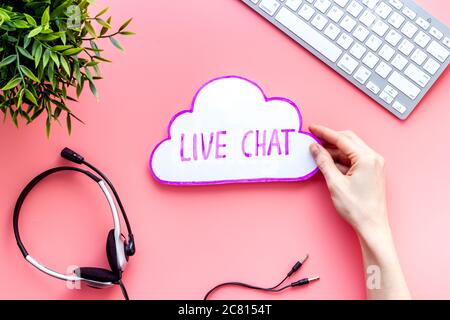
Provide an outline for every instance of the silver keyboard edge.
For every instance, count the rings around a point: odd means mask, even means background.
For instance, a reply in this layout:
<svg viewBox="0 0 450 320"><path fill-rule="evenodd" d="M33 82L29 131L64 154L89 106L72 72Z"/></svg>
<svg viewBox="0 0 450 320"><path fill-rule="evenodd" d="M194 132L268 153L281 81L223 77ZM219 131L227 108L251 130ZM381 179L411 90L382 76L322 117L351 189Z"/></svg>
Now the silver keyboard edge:
<svg viewBox="0 0 450 320"><path fill-rule="evenodd" d="M406 120L417 107L421 101L431 88L444 72L450 63L450 55L447 59L441 66L439 70L432 76L430 82L423 88L421 88L421 93L413 101L413 107L408 107L406 112L402 114L371 91L364 85L355 80L352 75L349 75L336 65L342 56L334 63L323 55L321 53L304 41L275 19L276 13L273 17L267 14L250 0L239 0L246 4L269 22L282 31L292 39L318 58L347 80L352 84L378 103L392 114L401 120ZM419 16L432 19L432 26L434 26L444 33L444 37L450 37L450 28L432 15L414 1L412 0L401 0L408 7L414 10L417 14ZM398 49L396 46L395 50L398 54ZM384 81L388 84L387 77ZM407 61L411 61L410 56ZM336 41L330 41L336 44ZM391 61L387 64L391 65ZM324 33L319 31L322 35Z"/></svg>

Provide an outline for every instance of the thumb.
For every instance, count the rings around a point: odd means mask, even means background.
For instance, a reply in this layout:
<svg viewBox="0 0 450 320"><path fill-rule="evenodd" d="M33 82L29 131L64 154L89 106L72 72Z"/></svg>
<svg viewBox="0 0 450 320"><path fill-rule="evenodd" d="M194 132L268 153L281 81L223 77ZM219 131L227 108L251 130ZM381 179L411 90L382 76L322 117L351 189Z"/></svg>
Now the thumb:
<svg viewBox="0 0 450 320"><path fill-rule="evenodd" d="M334 161L328 151L319 144L315 143L310 146L310 151L317 165L324 176L329 186L331 182L334 182L342 176L342 174L337 167L334 162Z"/></svg>

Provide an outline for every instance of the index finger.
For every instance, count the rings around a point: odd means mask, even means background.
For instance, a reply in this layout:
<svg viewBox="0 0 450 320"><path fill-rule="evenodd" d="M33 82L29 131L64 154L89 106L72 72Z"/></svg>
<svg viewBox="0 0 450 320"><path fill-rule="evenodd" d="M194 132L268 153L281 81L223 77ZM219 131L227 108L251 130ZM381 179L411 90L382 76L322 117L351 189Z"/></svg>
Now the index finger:
<svg viewBox="0 0 450 320"><path fill-rule="evenodd" d="M348 156L352 154L357 153L358 147L356 143L342 134L338 132L324 126L318 125L311 125L309 128L312 133L325 142L335 146L340 150L346 155Z"/></svg>

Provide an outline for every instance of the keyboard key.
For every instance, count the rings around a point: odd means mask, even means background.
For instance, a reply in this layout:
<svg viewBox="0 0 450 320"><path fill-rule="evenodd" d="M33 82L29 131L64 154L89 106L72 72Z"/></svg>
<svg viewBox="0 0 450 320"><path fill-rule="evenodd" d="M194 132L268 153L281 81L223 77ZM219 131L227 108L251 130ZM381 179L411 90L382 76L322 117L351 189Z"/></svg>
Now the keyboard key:
<svg viewBox="0 0 450 320"><path fill-rule="evenodd" d="M324 30L323 29L328 22L328 19L321 15L322 14L318 14L312 19L311 24L314 26L318 29L320 30Z"/></svg>
<svg viewBox="0 0 450 320"><path fill-rule="evenodd" d="M409 64L407 68L405 69L404 74L416 83L420 85L421 87L425 87L427 85L431 78L425 73L414 65L413 64Z"/></svg>
<svg viewBox="0 0 450 320"><path fill-rule="evenodd" d="M423 63L426 59L427 58L427 54L421 50L420 49L416 49L412 55L411 54L411 59L419 65L419 66L423 64Z"/></svg>
<svg viewBox="0 0 450 320"><path fill-rule="evenodd" d="M407 7L405 7L402 12L409 18L412 20L414 20L415 19L417 15L414 11Z"/></svg>
<svg viewBox="0 0 450 320"><path fill-rule="evenodd" d="M430 23L421 17L420 17L418 18L417 18L416 22L419 26L425 30L429 29Z"/></svg>
<svg viewBox="0 0 450 320"><path fill-rule="evenodd" d="M393 106L393 108L397 110L399 113L404 114L406 112L407 108L399 102L397 101L395 101L392 106Z"/></svg>
<svg viewBox="0 0 450 320"><path fill-rule="evenodd" d="M371 69L373 69L377 63L378 63L379 59L376 55L371 52L369 52L364 58L362 62Z"/></svg>
<svg viewBox="0 0 450 320"><path fill-rule="evenodd" d="M386 19L392 11L393 10L390 6L383 2L382 1L375 11L375 13L381 17L382 19Z"/></svg>
<svg viewBox="0 0 450 320"><path fill-rule="evenodd" d="M315 11L312 7L306 4L300 9L299 14L300 16L306 20L309 21L313 15L314 15Z"/></svg>
<svg viewBox="0 0 450 320"><path fill-rule="evenodd" d="M359 4L359 3L354 0L349 4L349 5L347 8L347 12L348 12L355 17L356 17L360 14L363 9L363 6Z"/></svg>
<svg viewBox="0 0 450 320"><path fill-rule="evenodd" d="M324 34L328 36L330 39L335 40L339 34L341 30L341 29L334 24L332 23L330 23L327 27L324 32Z"/></svg>
<svg viewBox="0 0 450 320"><path fill-rule="evenodd" d="M350 53L355 57L358 59L361 59L364 54L365 53L367 49L365 47L358 43L355 43L351 49L350 48Z"/></svg>
<svg viewBox="0 0 450 320"><path fill-rule="evenodd" d="M376 5L379 1L380 0L362 0L362 3L368 7L370 9L374 9Z"/></svg>
<svg viewBox="0 0 450 320"><path fill-rule="evenodd" d="M301 39L307 43L324 56L333 62L336 62L339 57L342 53L342 50L320 33L315 30L298 17L288 9L283 7L276 16L276 20L279 22L296 35Z"/></svg>
<svg viewBox="0 0 450 320"><path fill-rule="evenodd" d="M367 88L375 94L378 94L380 92L380 88L374 83L370 81L369 81L366 86Z"/></svg>
<svg viewBox="0 0 450 320"><path fill-rule="evenodd" d="M409 38L412 38L419 28L415 26L415 25L408 21L405 24L401 30L401 32Z"/></svg>
<svg viewBox="0 0 450 320"><path fill-rule="evenodd" d="M372 26L372 30L377 34L382 37L383 37L389 28L389 26L381 20L377 20Z"/></svg>
<svg viewBox="0 0 450 320"><path fill-rule="evenodd" d="M430 34L436 38L436 39L441 40L443 36L443 33L434 27L431 27L429 31Z"/></svg>
<svg viewBox="0 0 450 320"><path fill-rule="evenodd" d="M261 9L271 16L273 16L275 13L279 8L281 4L276 0L262 0L259 6Z"/></svg>
<svg viewBox="0 0 450 320"><path fill-rule="evenodd" d="M427 72L433 75L439 70L440 66L440 64L433 59L431 58L430 57L423 67Z"/></svg>
<svg viewBox="0 0 450 320"><path fill-rule="evenodd" d="M334 2L335 2L342 7L345 7L349 0L334 0Z"/></svg>
<svg viewBox="0 0 450 320"><path fill-rule="evenodd" d="M361 26L356 27L355 31L353 32L353 36L357 39L362 42L364 42L368 36L370 32L364 27L360 25Z"/></svg>
<svg viewBox="0 0 450 320"><path fill-rule="evenodd" d="M428 44L431 39L431 37L426 34L422 31L420 31L415 38L414 41L416 43L423 48L425 48L427 44Z"/></svg>
<svg viewBox="0 0 450 320"><path fill-rule="evenodd" d="M344 54L344 55L340 61L338 62L338 66L342 69L347 73L351 75L354 71L358 65L358 61L357 61L351 57L347 54Z"/></svg>
<svg viewBox="0 0 450 320"><path fill-rule="evenodd" d="M391 104L394 99L394 98L387 93L388 92L382 91L380 95L380 98L386 102L387 104Z"/></svg>
<svg viewBox="0 0 450 320"><path fill-rule="evenodd" d="M302 0L286 0L286 6L290 8L291 10L296 11L299 9L302 2Z"/></svg>
<svg viewBox="0 0 450 320"><path fill-rule="evenodd" d="M383 43L381 39L374 35L371 35L367 41L366 40L366 44L371 50L376 51L378 50L382 43Z"/></svg>
<svg viewBox="0 0 450 320"><path fill-rule="evenodd" d="M392 69L389 65L382 61L378 66L375 71L375 72L383 78L386 78L392 70Z"/></svg>
<svg viewBox="0 0 450 320"><path fill-rule="evenodd" d="M349 16L347 14L341 22L340 25L348 32L352 32L352 31L356 24L356 21Z"/></svg>
<svg viewBox="0 0 450 320"><path fill-rule="evenodd" d="M338 23L342 17L344 13L343 11L336 6L333 6L328 13L328 17L335 22Z"/></svg>
<svg viewBox="0 0 450 320"><path fill-rule="evenodd" d="M446 37L443 41L444 44L449 48L450 48L450 38Z"/></svg>
<svg viewBox="0 0 450 320"><path fill-rule="evenodd" d="M317 0L315 4L314 5L317 9L323 13L325 13L331 5L331 2L327 0Z"/></svg>
<svg viewBox="0 0 450 320"><path fill-rule="evenodd" d="M394 89L394 88L389 85L387 85L383 91L390 95L391 97L396 98L398 95L398 91Z"/></svg>
<svg viewBox="0 0 450 320"><path fill-rule="evenodd" d="M389 3L394 7L399 10L403 7L403 3L399 0L389 0Z"/></svg>
<svg viewBox="0 0 450 320"><path fill-rule="evenodd" d="M420 93L420 89L415 85L396 71L394 71L388 80L389 83L398 89L411 99L414 100Z"/></svg>
<svg viewBox="0 0 450 320"><path fill-rule="evenodd" d="M342 33L337 42L338 44L346 50L348 49L353 42L353 38L352 38L348 35L346 33Z"/></svg>
<svg viewBox="0 0 450 320"><path fill-rule="evenodd" d="M375 22L376 18L376 17L373 13L368 10L366 10L360 17L359 19L362 23L368 27L369 27Z"/></svg>
<svg viewBox="0 0 450 320"><path fill-rule="evenodd" d="M414 49L414 45L409 41L406 39L404 39L398 47L401 52L407 56L409 56L413 49Z"/></svg>
<svg viewBox="0 0 450 320"><path fill-rule="evenodd" d="M401 39L402 37L399 33L394 30L391 30L387 35L385 39L387 39L385 40L391 44L391 45L396 46Z"/></svg>
<svg viewBox="0 0 450 320"><path fill-rule="evenodd" d="M443 63L444 62L445 62L449 55L450 54L448 50L435 41L433 41L427 49L427 53L428 52L436 58Z"/></svg>
<svg viewBox="0 0 450 320"><path fill-rule="evenodd" d="M405 19L403 16L396 12L395 12L389 17L388 21L391 25L398 29L402 25L405 20Z"/></svg>
<svg viewBox="0 0 450 320"><path fill-rule="evenodd" d="M354 77L356 80L362 84L365 84L367 80L368 80L372 73L372 72L363 66L361 66L355 74Z"/></svg>
<svg viewBox="0 0 450 320"><path fill-rule="evenodd" d="M395 54L395 50L390 47L390 46L386 44L380 49L379 54L380 56L387 61L391 61L390 60L393 56Z"/></svg>
<svg viewBox="0 0 450 320"><path fill-rule="evenodd" d="M397 54L394 58L391 63L394 67L401 71L403 70L408 63L408 60L400 54Z"/></svg>

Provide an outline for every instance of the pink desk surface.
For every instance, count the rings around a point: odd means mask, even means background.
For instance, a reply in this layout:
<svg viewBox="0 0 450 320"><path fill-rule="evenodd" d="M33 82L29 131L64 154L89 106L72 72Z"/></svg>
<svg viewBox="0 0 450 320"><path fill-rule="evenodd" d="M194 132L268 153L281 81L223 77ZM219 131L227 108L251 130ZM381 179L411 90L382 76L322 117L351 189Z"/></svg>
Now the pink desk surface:
<svg viewBox="0 0 450 320"><path fill-rule="evenodd" d="M116 288L101 290L67 290L65 283L43 275L23 260L14 240L12 228L12 210L19 192L32 177L48 168L67 163L59 158L59 149L68 145L83 154L106 173L115 184L126 206L136 235L137 253L129 265L124 278L132 299L200 299L211 286L224 281L242 281L269 286L284 276L294 262L309 252L311 258L298 276L321 275L321 281L308 287L279 294L264 294L237 288L226 288L215 294L213 298L286 299L360 299L365 297L365 282L358 242L353 232L335 213L321 174L304 183L283 183L202 187L172 187L158 185L150 176L147 164L150 151L166 134L166 125L175 113L188 107L195 92L205 81L222 75L237 74L259 82L268 95L289 97L302 108L305 124L320 123L338 129L353 129L387 159L390 218L397 248L411 290L415 298L450 298L450 255L448 251L450 219L449 185L450 173L450 110L449 103L450 75L448 70L407 122L400 122L307 52L260 18L238 0L145 1L139 0L99 2L99 7L109 5L117 24L131 16L136 19L131 28L139 35L121 40L128 51L119 54L106 43L114 63L103 68L105 80L97 85L102 98L98 104L88 91L73 108L87 125L76 124L71 137L55 125L51 140L46 140L43 120L17 130L9 122L0 125L0 213L0 298L51 299L121 299L120 290ZM106 267L105 240L112 223L106 202L97 187L85 178L72 174L61 174L45 181L28 199L22 213L22 235L30 253L49 266L64 271L70 265ZM419 2L444 22L450 25L450 3L446 0L420 0Z"/></svg>

